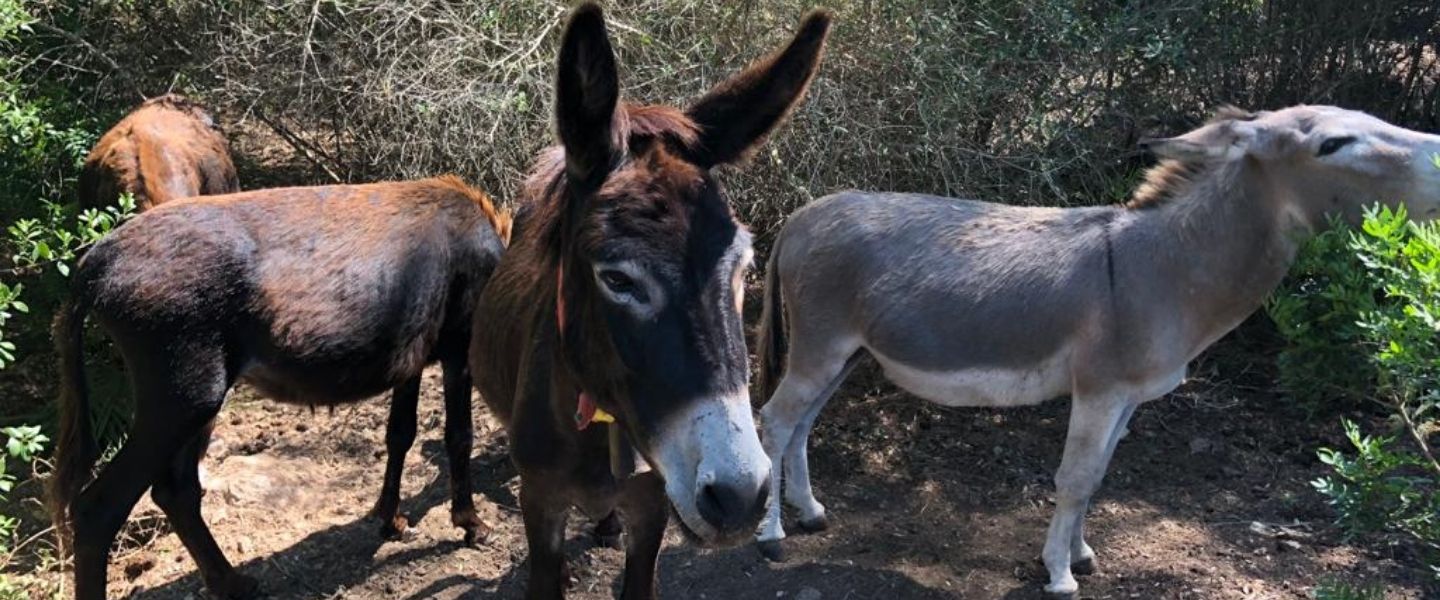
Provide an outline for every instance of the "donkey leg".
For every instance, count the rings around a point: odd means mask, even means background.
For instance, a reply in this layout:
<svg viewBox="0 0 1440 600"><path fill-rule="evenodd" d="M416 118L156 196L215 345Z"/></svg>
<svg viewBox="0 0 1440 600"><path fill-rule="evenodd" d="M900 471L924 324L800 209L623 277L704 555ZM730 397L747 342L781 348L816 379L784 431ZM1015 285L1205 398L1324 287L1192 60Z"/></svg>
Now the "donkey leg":
<svg viewBox="0 0 1440 600"><path fill-rule="evenodd" d="M144 437L150 428L132 427L127 441L109 464L104 467L96 479L77 495L70 509L73 533L75 600L104 600L110 551L115 538L136 503L150 485L156 465L169 458L179 443L167 444L164 439Z"/></svg>
<svg viewBox="0 0 1440 600"><path fill-rule="evenodd" d="M785 451L789 445L815 393L820 390L820 385L803 380L792 373L787 373L779 383L774 394L761 410L762 430L762 444L772 463L771 478L771 490L780 490L782 485L782 467ZM785 536L782 521L782 506L781 493L771 493L767 503L767 512L757 537L757 546L761 554L770 561L780 562L785 559L780 542Z"/></svg>
<svg viewBox="0 0 1440 600"><path fill-rule="evenodd" d="M454 360L445 360L443 364L444 390L446 420L445 427L445 444L448 461L452 499L451 508L452 524L464 530L464 540L467 545L482 541L489 535L490 527L484 523L476 511L472 495L473 489L470 473L470 462L473 445L472 394L472 381L465 356Z"/></svg>
<svg viewBox="0 0 1440 600"><path fill-rule="evenodd" d="M828 529L825 507L815 499L810 480L808 465L808 439L818 416L851 371L856 361L852 358L811 403L797 427L786 450L783 468L786 485L784 490L786 503L800 511L799 527L805 531L816 532Z"/></svg>
<svg viewBox="0 0 1440 600"><path fill-rule="evenodd" d="M152 490L152 498L165 513L185 547L197 564L202 578L208 590L217 597L228 599L250 598L258 591L259 583L255 579L238 573L224 555L204 521L201 512L202 490L199 477L199 464L204 454L210 438L213 421L187 444L174 460L169 471L157 479Z"/></svg>
<svg viewBox="0 0 1440 600"><path fill-rule="evenodd" d="M529 573L525 598L532 600L558 600L564 598L564 593L569 577L563 552L564 535L569 506L552 489L522 476L520 500L529 553Z"/></svg>
<svg viewBox="0 0 1440 600"><path fill-rule="evenodd" d="M663 481L653 473L631 478L626 484L626 489L619 508L625 517L625 525L630 537L627 545L621 596L621 600L648 600L656 597L656 566L668 520L668 502L664 492Z"/></svg>
<svg viewBox="0 0 1440 600"><path fill-rule="evenodd" d="M1093 573L1096 568L1094 562L1095 551L1084 541L1084 521L1089 508L1088 501L1075 525L1071 540L1071 569L1073 574L1086 575ZM1129 422L1139 404L1129 404L1120 417L1117 425L1114 429L1105 451L1105 459L1107 466L1119 441L1125 436Z"/></svg>
<svg viewBox="0 0 1440 600"><path fill-rule="evenodd" d="M399 539L409 527L407 516L399 514L400 493L405 459L416 438L418 401L421 379L418 375L392 388L392 399L385 438L387 453L387 462L381 492L371 514L381 521L380 535L386 539Z"/></svg>
<svg viewBox="0 0 1440 600"><path fill-rule="evenodd" d="M761 412L763 433L762 443L772 463L771 490L781 490L782 474L800 476L803 489L793 500L789 488L785 488L787 500L794 504L799 502L805 519L823 518L824 508L814 501L808 478L808 463L793 471L787 459L808 460L804 450L813 421L855 362L853 358L848 361L815 369L803 368L801 359L792 353L789 369L778 385L775 392ZM767 514L757 537L757 545L762 555L772 561L780 562L785 560L780 542L785 536L782 521L781 493L772 493L767 504ZM797 446L801 450L791 456L790 449Z"/></svg>
<svg viewBox="0 0 1440 600"><path fill-rule="evenodd" d="M1044 591L1069 597L1079 590L1071 570L1071 544L1090 499L1101 483L1109 460L1108 450L1124 415L1131 410L1132 402L1120 397L1077 397L1072 402L1072 410L1063 457L1056 475L1056 512L1052 519L1043 553L1050 580Z"/></svg>
<svg viewBox="0 0 1440 600"><path fill-rule="evenodd" d="M125 443L117 455L76 498L71 509L74 533L76 600L102 600L105 596L106 572L111 545L141 495L166 472L186 444L197 437L217 413L229 383L218 350L190 347L166 348L164 341L143 349L122 345L136 400L135 416Z"/></svg>

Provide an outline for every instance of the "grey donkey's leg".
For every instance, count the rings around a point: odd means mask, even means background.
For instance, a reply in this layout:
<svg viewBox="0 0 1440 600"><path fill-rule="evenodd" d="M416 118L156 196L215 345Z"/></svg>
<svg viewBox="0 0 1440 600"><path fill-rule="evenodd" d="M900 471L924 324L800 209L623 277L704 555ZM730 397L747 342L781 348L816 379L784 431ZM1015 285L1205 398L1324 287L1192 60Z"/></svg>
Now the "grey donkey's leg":
<svg viewBox="0 0 1440 600"><path fill-rule="evenodd" d="M811 404L796 429L785 452L783 467L785 484L784 495L786 503L800 511L799 526L806 531L822 531L828 528L825 507L815 499L810 480L808 464L808 439L819 414L857 364L860 357L858 353L849 358L839 374L833 377L827 386Z"/></svg>
<svg viewBox="0 0 1440 600"><path fill-rule="evenodd" d="M1089 504L1088 502L1074 528L1071 540L1071 554L1070 559L1072 573L1084 575L1094 572L1094 550L1084 541L1084 526L1085 516L1088 512ZM1117 426L1115 427L1105 452L1107 464L1119 442L1126 435L1128 424L1139 404L1129 404L1121 416Z"/></svg>
<svg viewBox="0 0 1440 600"><path fill-rule="evenodd" d="M1071 570L1072 548L1091 497L1098 488L1104 476L1119 431L1126 416L1133 412L1134 402L1125 397L1111 396L1077 396L1073 402L1068 434L1062 460L1056 475L1056 508L1043 550L1043 558L1051 579L1044 591L1069 597L1079 590Z"/></svg>
<svg viewBox="0 0 1440 600"><path fill-rule="evenodd" d="M830 362L819 367L809 366L803 367L792 353L790 367L761 413L764 447L772 463L771 490L780 490L782 474L799 477L804 490L793 494L787 487L785 497L793 504L798 500L809 503L800 505L803 511L807 509L818 510L818 516L823 520L824 510L814 499L809 483L807 457L804 451L811 426L820 411L853 367L858 355L853 355L847 360ZM779 541L785 537L782 521L781 493L772 493L767 506L767 515L756 538L761 552L770 561L784 560ZM813 519L817 513L806 513L803 518ZM783 462L793 457L796 466ZM791 480L789 485L795 485L797 480Z"/></svg>

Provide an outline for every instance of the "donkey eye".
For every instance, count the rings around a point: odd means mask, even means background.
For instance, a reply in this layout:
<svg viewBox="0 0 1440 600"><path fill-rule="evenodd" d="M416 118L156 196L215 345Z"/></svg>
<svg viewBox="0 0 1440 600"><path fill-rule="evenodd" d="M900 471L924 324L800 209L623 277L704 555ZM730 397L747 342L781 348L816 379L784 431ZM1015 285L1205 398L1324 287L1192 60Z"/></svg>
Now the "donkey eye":
<svg viewBox="0 0 1440 600"><path fill-rule="evenodd" d="M619 295L634 295L639 288L633 278L620 271L611 269L608 269L600 272L599 276L603 284L613 293Z"/></svg>
<svg viewBox="0 0 1440 600"><path fill-rule="evenodd" d="M1317 152L1317 157L1322 157L1334 153L1350 143L1354 142L1356 138L1352 136L1343 136L1339 137L1333 137L1325 140L1320 146Z"/></svg>

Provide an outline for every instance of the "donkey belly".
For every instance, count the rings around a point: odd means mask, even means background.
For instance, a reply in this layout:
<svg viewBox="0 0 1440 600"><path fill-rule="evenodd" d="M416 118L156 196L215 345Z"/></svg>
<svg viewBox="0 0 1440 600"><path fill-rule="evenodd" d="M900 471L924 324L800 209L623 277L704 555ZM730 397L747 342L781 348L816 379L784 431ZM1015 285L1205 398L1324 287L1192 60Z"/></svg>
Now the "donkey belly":
<svg viewBox="0 0 1440 600"><path fill-rule="evenodd" d="M890 380L910 392L925 399L945 406L988 407L1018 406L1036 404L1070 393L1071 381L1068 357L1063 352L1029 367L999 367L995 366L969 367L943 371L918 369L893 360L871 350Z"/></svg>

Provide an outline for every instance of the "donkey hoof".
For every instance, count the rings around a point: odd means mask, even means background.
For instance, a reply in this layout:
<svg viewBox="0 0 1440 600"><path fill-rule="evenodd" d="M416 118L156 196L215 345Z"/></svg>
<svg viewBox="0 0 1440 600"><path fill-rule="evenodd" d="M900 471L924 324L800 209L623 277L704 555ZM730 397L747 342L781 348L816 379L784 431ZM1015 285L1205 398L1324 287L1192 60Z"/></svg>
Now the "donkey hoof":
<svg viewBox="0 0 1440 600"><path fill-rule="evenodd" d="M466 546L476 546L485 543L488 539L493 529L483 523L478 524L463 527L464 533L463 541Z"/></svg>
<svg viewBox="0 0 1440 600"><path fill-rule="evenodd" d="M809 533L816 533L825 531L829 528L827 516L822 514L809 519L800 519L797 524L802 531Z"/></svg>
<svg viewBox="0 0 1440 600"><path fill-rule="evenodd" d="M1074 575L1092 575L1097 571L1093 557L1091 558L1085 558L1071 564L1071 570Z"/></svg>
<svg viewBox="0 0 1440 600"><path fill-rule="evenodd" d="M1046 597L1051 600L1075 600L1078 596L1078 584L1072 579L1064 584L1056 585L1046 585L1045 588Z"/></svg>
<svg viewBox="0 0 1440 600"><path fill-rule="evenodd" d="M260 585L258 580L249 576L237 573L231 573L218 585L211 587L211 592L214 596L227 600L247 600L257 597Z"/></svg>
<svg viewBox="0 0 1440 600"><path fill-rule="evenodd" d="M780 540L761 540L756 542L757 549L764 558L770 562L781 563L786 561L785 553Z"/></svg>
<svg viewBox="0 0 1440 600"><path fill-rule="evenodd" d="M382 521L380 532L381 537L386 540L395 541L401 541L405 539L410 531L409 523L407 517L403 515L396 515L390 519Z"/></svg>
<svg viewBox="0 0 1440 600"><path fill-rule="evenodd" d="M486 541L492 531L491 527L482 520L473 508L466 508L452 512L452 524L464 530L464 543L468 546L473 546Z"/></svg>

